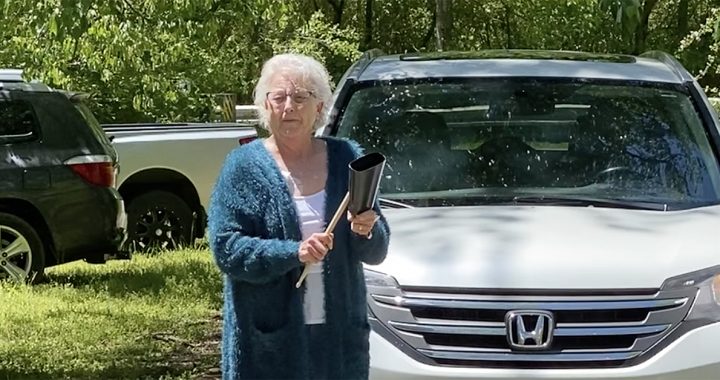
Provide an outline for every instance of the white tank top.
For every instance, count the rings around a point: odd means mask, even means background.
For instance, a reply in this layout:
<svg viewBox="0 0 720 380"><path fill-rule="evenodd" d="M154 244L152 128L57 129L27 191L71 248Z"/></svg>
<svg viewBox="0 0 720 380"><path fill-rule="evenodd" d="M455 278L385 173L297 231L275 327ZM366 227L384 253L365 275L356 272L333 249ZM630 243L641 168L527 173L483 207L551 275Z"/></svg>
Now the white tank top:
<svg viewBox="0 0 720 380"><path fill-rule="evenodd" d="M302 239L305 240L310 237L313 233L320 233L325 231L325 211L326 195L325 190L321 190L320 192L305 196L294 196L293 198L298 215L302 234ZM323 274L323 262L311 264L308 275L305 280L304 312L306 324L320 324L325 323L324 289ZM288 172L282 172L288 182L292 181Z"/></svg>

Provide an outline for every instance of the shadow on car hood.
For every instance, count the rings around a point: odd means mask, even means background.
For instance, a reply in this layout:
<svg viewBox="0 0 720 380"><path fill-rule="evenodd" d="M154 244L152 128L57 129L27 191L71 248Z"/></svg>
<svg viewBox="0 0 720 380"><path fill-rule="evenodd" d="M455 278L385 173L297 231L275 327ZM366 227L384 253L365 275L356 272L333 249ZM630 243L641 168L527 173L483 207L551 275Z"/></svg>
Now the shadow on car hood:
<svg viewBox="0 0 720 380"><path fill-rule="evenodd" d="M384 210L391 228L390 250L384 263L365 267L392 275L402 286L449 287L507 289L607 289L658 288L666 278L715 265L720 264L720 246L716 237L720 232L720 205L689 210L666 212L586 207L532 206L479 206L473 207L394 209Z"/></svg>

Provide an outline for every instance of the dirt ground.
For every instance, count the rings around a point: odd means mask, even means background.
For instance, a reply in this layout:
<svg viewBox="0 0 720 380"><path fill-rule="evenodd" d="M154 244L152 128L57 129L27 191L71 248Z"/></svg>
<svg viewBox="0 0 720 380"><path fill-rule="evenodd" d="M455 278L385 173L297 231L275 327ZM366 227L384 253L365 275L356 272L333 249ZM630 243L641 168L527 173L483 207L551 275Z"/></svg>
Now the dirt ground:
<svg viewBox="0 0 720 380"><path fill-rule="evenodd" d="M169 358L167 363L168 373L192 373L191 378L199 380L208 380L221 379L220 362L220 350L222 317L218 314L207 320L197 322L207 325L208 334L200 340L192 342L181 340L171 334L158 333L153 335L154 339L161 340L175 346L174 352Z"/></svg>

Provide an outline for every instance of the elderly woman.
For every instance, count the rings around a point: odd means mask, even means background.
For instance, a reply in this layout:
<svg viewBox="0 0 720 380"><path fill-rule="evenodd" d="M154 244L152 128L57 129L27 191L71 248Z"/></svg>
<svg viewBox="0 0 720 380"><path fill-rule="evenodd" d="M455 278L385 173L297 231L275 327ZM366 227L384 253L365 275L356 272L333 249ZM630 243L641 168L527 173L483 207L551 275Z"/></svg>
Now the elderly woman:
<svg viewBox="0 0 720 380"><path fill-rule="evenodd" d="M222 347L223 379L278 378L312 379L363 379L368 377L369 360L366 297L362 263L378 264L384 260L388 249L389 230L377 204L369 211L342 219L331 234L323 233L348 189L348 164L361 155L358 145L330 137L317 138L313 132L324 123L331 96L328 73L318 61L302 55L284 54L275 56L265 63L255 90L255 103L260 111L260 120L270 132L269 138L252 142L236 149L228 156L218 178L209 209L209 236L216 263L224 275L224 323ZM300 288L294 286L306 264L310 266L310 273Z"/></svg>

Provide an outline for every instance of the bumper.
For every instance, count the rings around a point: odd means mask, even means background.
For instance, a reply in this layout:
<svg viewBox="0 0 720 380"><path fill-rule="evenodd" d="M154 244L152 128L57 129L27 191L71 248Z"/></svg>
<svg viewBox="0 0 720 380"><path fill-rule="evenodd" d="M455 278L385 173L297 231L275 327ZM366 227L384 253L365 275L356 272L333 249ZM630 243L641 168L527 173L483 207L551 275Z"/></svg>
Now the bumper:
<svg viewBox="0 0 720 380"><path fill-rule="evenodd" d="M44 209L48 210L48 223L54 239L58 255L57 264L83 259L91 263L104 263L106 259L121 258L120 251L121 245L127 238L127 218L123 200L116 189L96 188L85 186L78 186L70 191L63 193L62 197L58 196L48 199L49 204L45 205Z"/></svg>
<svg viewBox="0 0 720 380"><path fill-rule="evenodd" d="M112 221L111 230L108 235L108 239L109 244L104 248L98 248L96 252L92 252L85 257L85 260L90 263L97 263L101 264L110 260L125 259L131 259L130 253L124 251L124 245L128 238L127 223L127 214L125 208L124 201L116 191L112 191L112 198L116 212Z"/></svg>
<svg viewBox="0 0 720 380"><path fill-rule="evenodd" d="M544 369L540 370L514 369L491 369L433 366L417 362L406 355L374 331L370 335L370 380L393 380L488 379L596 379L679 380L704 380L720 378L720 323L714 323L688 332L651 358L639 365L623 368L599 369Z"/></svg>

